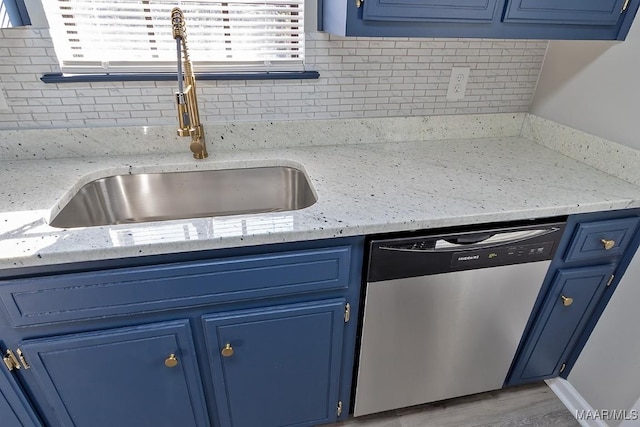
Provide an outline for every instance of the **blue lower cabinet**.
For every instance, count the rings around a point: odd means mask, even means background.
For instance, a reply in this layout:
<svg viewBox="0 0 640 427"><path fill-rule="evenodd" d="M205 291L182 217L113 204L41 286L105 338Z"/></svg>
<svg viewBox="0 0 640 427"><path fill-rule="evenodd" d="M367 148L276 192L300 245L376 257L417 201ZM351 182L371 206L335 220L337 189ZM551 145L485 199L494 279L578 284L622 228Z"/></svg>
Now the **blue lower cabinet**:
<svg viewBox="0 0 640 427"><path fill-rule="evenodd" d="M41 426L40 422L18 386L13 376L0 363L0 419L2 427L32 427Z"/></svg>
<svg viewBox="0 0 640 427"><path fill-rule="evenodd" d="M74 426L78 427L205 426L209 425L199 372L195 362L195 354L190 327L187 319L126 328L24 341L20 347L31 368L20 371L27 386L35 390L45 397L56 419L47 420L47 425Z"/></svg>
<svg viewBox="0 0 640 427"><path fill-rule="evenodd" d="M510 377L507 381L508 385L520 384L558 376L564 369L565 364L582 332L611 281L616 266L612 264L558 270L542 308L525 342L522 350L514 363Z"/></svg>
<svg viewBox="0 0 640 427"><path fill-rule="evenodd" d="M336 421L339 414L341 405L339 396L343 331L345 327L345 299L340 298L309 303L295 304L203 316L208 356L213 379L217 412L221 427L294 427L309 426Z"/></svg>

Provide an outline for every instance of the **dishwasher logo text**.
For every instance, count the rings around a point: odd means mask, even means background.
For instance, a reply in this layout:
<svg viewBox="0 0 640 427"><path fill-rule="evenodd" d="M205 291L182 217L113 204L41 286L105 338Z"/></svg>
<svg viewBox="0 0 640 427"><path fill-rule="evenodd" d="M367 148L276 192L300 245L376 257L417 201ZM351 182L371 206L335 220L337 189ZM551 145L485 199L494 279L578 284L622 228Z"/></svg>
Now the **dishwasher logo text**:
<svg viewBox="0 0 640 427"><path fill-rule="evenodd" d="M470 256L466 256L458 257L457 261L465 261L478 260L480 257L480 255L474 255Z"/></svg>

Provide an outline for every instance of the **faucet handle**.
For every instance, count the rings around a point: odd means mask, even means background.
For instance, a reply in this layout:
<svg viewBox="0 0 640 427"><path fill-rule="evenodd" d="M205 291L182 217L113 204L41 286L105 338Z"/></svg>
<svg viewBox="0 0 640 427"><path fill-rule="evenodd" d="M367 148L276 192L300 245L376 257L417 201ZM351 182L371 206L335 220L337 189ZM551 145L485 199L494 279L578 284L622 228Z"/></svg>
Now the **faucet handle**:
<svg viewBox="0 0 640 427"><path fill-rule="evenodd" d="M203 159L208 157L208 154L206 148L204 136L204 127L200 124L199 126L191 128L189 131L192 141L190 145L190 149L193 153L193 157L197 159Z"/></svg>

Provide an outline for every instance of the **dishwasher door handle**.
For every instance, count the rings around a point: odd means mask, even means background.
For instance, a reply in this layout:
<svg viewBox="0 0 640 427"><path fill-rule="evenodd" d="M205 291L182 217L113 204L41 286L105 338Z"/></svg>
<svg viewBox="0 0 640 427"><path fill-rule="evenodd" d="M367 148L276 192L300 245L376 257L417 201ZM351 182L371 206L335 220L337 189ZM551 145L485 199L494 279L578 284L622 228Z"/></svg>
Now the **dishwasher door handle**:
<svg viewBox="0 0 640 427"><path fill-rule="evenodd" d="M409 247L405 244L397 245L386 245L378 247L381 250L413 252L455 251L515 243L552 233L559 230L559 227L550 227L546 228L508 232L484 232L438 237L434 245L425 245L417 247ZM470 241L468 243L457 243L464 240Z"/></svg>
<svg viewBox="0 0 640 427"><path fill-rule="evenodd" d="M467 248L483 247L492 245L516 243L548 234L558 230L558 228L554 227L552 228L525 230L512 232L498 233L494 234L487 238L477 242L468 244L462 243L451 242L446 238L437 240L435 246L434 250L447 249L453 249L457 250Z"/></svg>

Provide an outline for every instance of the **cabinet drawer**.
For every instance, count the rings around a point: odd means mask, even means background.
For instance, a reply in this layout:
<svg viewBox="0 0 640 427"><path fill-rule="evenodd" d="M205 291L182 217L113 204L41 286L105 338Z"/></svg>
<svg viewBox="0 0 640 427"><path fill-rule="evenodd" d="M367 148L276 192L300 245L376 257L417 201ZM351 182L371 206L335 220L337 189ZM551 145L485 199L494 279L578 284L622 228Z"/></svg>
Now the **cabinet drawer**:
<svg viewBox="0 0 640 427"><path fill-rule="evenodd" d="M179 307L230 302L348 288L351 253L351 246L339 246L330 248L247 256L204 261L169 264L147 267L137 267L25 279L8 280L0 282L0 300L13 326L24 326L161 310Z"/></svg>
<svg viewBox="0 0 640 427"><path fill-rule="evenodd" d="M579 224L572 241L565 255L565 262L574 261L621 256L632 239L639 222L640 218L635 217L612 220L589 222Z"/></svg>

